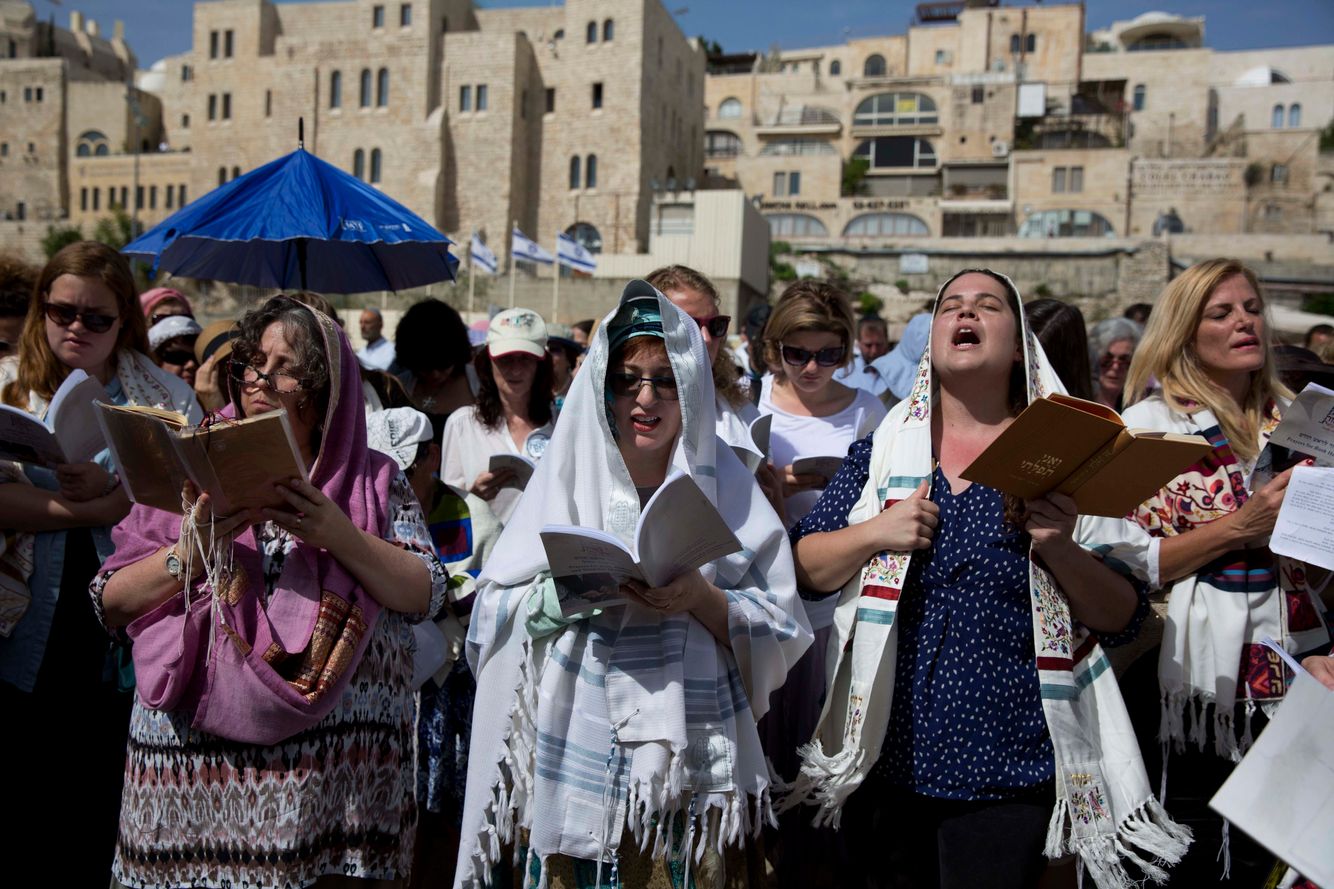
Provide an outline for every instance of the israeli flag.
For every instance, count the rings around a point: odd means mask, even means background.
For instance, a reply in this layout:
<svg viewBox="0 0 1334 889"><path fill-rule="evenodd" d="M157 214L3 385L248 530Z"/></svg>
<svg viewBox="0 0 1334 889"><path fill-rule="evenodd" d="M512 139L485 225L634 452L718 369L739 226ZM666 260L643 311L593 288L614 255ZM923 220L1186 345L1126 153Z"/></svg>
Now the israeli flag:
<svg viewBox="0 0 1334 889"><path fill-rule="evenodd" d="M557 258L560 264L576 270L591 274L596 268L596 262L593 255L584 247L568 234L560 233L558 237L557 250Z"/></svg>
<svg viewBox="0 0 1334 889"><path fill-rule="evenodd" d="M538 244L530 239L516 228L512 232L512 253L515 260L523 260L545 264L550 264L554 262L553 256Z"/></svg>
<svg viewBox="0 0 1334 889"><path fill-rule="evenodd" d="M498 268L498 263L495 254L474 234L471 239L470 255L473 266L481 269L490 275L496 275Z"/></svg>

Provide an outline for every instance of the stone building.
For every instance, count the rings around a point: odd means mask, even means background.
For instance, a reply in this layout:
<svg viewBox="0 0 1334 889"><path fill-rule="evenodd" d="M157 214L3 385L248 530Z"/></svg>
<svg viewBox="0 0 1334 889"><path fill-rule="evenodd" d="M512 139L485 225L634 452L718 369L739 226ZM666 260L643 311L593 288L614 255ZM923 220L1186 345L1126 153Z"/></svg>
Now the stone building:
<svg viewBox="0 0 1334 889"><path fill-rule="evenodd" d="M927 237L1144 237L1165 231L1209 234L1334 232L1329 163L1319 152L1321 130L1334 118L1334 46L1216 53L1204 44L1204 20L1151 12L1088 34L1083 4L1002 7L994 0L922 4L906 34L850 40L842 45L712 58L706 87L705 178L712 185L740 187L760 205L776 238L811 246L838 244L850 249Z"/></svg>

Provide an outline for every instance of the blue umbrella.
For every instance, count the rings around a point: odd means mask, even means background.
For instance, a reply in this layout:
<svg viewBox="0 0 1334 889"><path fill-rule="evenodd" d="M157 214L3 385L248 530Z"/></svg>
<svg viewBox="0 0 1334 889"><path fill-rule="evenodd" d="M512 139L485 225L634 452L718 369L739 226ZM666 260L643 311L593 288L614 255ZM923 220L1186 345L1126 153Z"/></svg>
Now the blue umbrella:
<svg viewBox="0 0 1334 889"><path fill-rule="evenodd" d="M179 276L268 287L342 293L405 289L453 278L459 260L448 252L452 242L415 214L375 188L300 149L228 182L183 208L126 246L124 253L153 261L153 273L162 269Z"/></svg>

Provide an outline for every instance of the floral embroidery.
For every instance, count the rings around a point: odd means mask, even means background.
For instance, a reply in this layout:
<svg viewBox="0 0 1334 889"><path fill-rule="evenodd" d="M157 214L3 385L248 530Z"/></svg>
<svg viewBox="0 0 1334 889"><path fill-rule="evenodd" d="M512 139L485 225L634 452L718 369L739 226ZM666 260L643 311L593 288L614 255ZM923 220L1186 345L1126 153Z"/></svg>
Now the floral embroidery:
<svg viewBox="0 0 1334 889"><path fill-rule="evenodd" d="M1072 651L1072 630L1068 604L1047 573L1040 570L1033 570L1031 579L1040 635L1039 648L1040 652L1050 652L1059 657L1070 658Z"/></svg>

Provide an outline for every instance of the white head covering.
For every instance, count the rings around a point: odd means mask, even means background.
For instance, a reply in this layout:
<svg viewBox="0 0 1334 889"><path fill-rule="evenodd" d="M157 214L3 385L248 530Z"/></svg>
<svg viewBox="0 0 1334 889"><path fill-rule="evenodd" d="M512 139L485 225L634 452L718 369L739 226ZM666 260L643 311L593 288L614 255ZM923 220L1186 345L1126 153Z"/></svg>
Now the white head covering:
<svg viewBox="0 0 1334 889"><path fill-rule="evenodd" d="M195 319L186 315L175 315L164 318L150 328L148 332L150 347L155 351L168 341L177 337L195 335L200 334L202 329Z"/></svg>
<svg viewBox="0 0 1334 889"><path fill-rule="evenodd" d="M541 635L529 635L526 606L549 585L548 565L538 532L547 523L602 529L630 542L640 514L640 500L607 421L604 390L610 357L608 330L616 311L598 327L582 370L575 378L553 437L480 580L467 653L479 681L456 885L482 884L517 827L528 830L531 853L542 861L554 853L592 860L613 853L627 831L643 842L677 813L694 812L691 830L701 844L739 843L769 818L770 778L754 725L811 638L798 598L786 533L744 465L716 438L712 379L699 327L660 293L641 280L626 286L621 303L646 296L657 300L669 359L679 387L682 426L669 467L686 471L722 514L744 550L704 566L700 573L727 594L731 649L721 646L703 625L687 614L664 616L632 603ZM661 831L653 846L654 854L666 854Z"/></svg>
<svg viewBox="0 0 1334 889"><path fill-rule="evenodd" d="M366 417L368 447L389 455L401 469L405 471L413 463L419 443L432 440L432 428L429 418L423 413L411 407L399 407L368 413Z"/></svg>

